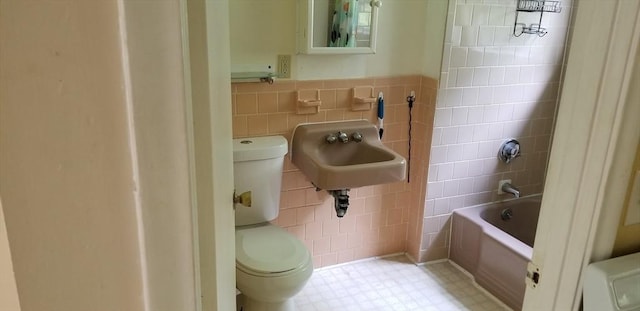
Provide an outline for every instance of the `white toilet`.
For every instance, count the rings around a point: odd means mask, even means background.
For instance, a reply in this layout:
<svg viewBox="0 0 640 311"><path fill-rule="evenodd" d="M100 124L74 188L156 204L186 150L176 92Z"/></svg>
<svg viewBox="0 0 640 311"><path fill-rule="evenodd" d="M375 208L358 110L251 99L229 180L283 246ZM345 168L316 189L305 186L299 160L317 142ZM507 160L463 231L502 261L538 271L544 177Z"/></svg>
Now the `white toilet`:
<svg viewBox="0 0 640 311"><path fill-rule="evenodd" d="M268 222L278 217L284 155L288 152L287 141L283 136L233 139L235 188L237 195L251 190L251 208L236 202L235 206L236 224L236 267L237 287L243 294L240 305L243 311L293 311L295 308L292 297L302 289L311 276L313 268L311 255L303 243L283 229Z"/></svg>

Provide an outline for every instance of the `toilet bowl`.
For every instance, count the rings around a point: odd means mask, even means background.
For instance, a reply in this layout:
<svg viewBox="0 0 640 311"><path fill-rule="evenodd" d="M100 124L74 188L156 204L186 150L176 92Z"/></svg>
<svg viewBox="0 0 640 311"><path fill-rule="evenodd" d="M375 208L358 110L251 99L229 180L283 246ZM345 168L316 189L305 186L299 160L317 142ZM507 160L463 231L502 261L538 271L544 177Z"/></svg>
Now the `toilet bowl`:
<svg viewBox="0 0 640 311"><path fill-rule="evenodd" d="M239 311L295 311L295 306L292 299L304 286L311 276L313 267L311 255L303 243L285 230L269 223L278 216L284 156L288 149L286 140L282 135L256 138L234 139L234 184L237 192L251 197L247 203L250 207L240 203L235 203L236 225L235 239L236 245L236 287L242 294L239 300Z"/></svg>
<svg viewBox="0 0 640 311"><path fill-rule="evenodd" d="M300 241L284 230L268 223L263 225L242 227L236 229L236 281L238 289L243 293L242 302L243 311L291 311L295 310L292 297L300 291L310 277L313 269L311 257L305 246Z"/></svg>

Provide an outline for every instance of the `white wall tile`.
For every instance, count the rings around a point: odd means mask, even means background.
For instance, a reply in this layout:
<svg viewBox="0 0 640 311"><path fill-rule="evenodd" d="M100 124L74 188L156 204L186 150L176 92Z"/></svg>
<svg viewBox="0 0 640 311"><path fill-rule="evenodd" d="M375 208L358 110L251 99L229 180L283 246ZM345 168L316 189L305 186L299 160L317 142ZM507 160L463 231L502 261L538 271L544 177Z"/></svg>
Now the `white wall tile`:
<svg viewBox="0 0 640 311"><path fill-rule="evenodd" d="M513 24L514 26L516 16L515 15L515 8L513 7L507 7L503 25L513 27ZM531 14L529 15L533 15L535 14Z"/></svg>
<svg viewBox="0 0 640 311"><path fill-rule="evenodd" d="M454 125L463 125L467 123L468 109L469 108L453 108L452 111L452 119L451 124Z"/></svg>
<svg viewBox="0 0 640 311"><path fill-rule="evenodd" d="M471 177L479 176L482 174L483 166L483 160L479 159L477 160L469 161L468 176ZM472 185L472 181L471 179L471 183Z"/></svg>
<svg viewBox="0 0 640 311"><path fill-rule="evenodd" d="M451 212L457 209L464 207L464 197L462 196L457 196L455 197L450 197L449 204L449 208ZM446 218L440 218L445 221L446 221Z"/></svg>
<svg viewBox="0 0 640 311"><path fill-rule="evenodd" d="M473 10L473 6L466 5L462 4L458 4L456 8L454 25L459 26L467 26L471 25Z"/></svg>
<svg viewBox="0 0 640 311"><path fill-rule="evenodd" d="M468 124L479 124L484 122L484 116L485 106L478 106L474 107L469 107L468 114Z"/></svg>
<svg viewBox="0 0 640 311"><path fill-rule="evenodd" d="M475 67L482 66L483 62L484 52L484 48L480 47L473 47L468 49L467 62L467 66L471 67Z"/></svg>
<svg viewBox="0 0 640 311"><path fill-rule="evenodd" d="M499 64L499 60L500 48L496 47L487 47L486 49L485 47L485 52L483 60L483 65L486 66L496 66Z"/></svg>
<svg viewBox="0 0 640 311"><path fill-rule="evenodd" d="M447 180L444 185L443 194L446 197L455 196L459 193L458 192L459 181L454 179L455 180Z"/></svg>
<svg viewBox="0 0 640 311"><path fill-rule="evenodd" d="M474 73L472 84L474 86L487 86L489 81L489 77L490 69L489 67L477 67L479 68L475 68Z"/></svg>
<svg viewBox="0 0 640 311"><path fill-rule="evenodd" d="M494 26L481 26L479 27L478 38L478 46L492 46L494 43L495 29L497 28Z"/></svg>
<svg viewBox="0 0 640 311"><path fill-rule="evenodd" d="M448 87L441 91L440 93L442 92L446 92L446 89L451 88L456 86L457 76L457 69L455 68L450 68L450 70L447 77L446 83Z"/></svg>
<svg viewBox="0 0 640 311"><path fill-rule="evenodd" d="M451 124L451 120L452 112L451 108L436 108L434 119L434 125L435 127L439 127L450 126Z"/></svg>
<svg viewBox="0 0 640 311"><path fill-rule="evenodd" d="M448 127L446 128L442 128L442 144L450 145L453 144L457 143L458 134L459 128L457 127Z"/></svg>
<svg viewBox="0 0 640 311"><path fill-rule="evenodd" d="M516 47L515 49L515 53L514 64L521 65L527 65L528 63L530 51L530 47L526 46L522 46L524 47Z"/></svg>
<svg viewBox="0 0 640 311"><path fill-rule="evenodd" d="M453 178L458 179L463 178L468 176L467 173L468 175L469 162L456 162L455 164L454 162Z"/></svg>
<svg viewBox="0 0 640 311"><path fill-rule="evenodd" d="M449 41L450 42L455 46L459 46L461 41L462 33L462 26L453 26L451 37ZM445 40L447 40L446 37Z"/></svg>
<svg viewBox="0 0 640 311"><path fill-rule="evenodd" d="M453 164L451 163L446 163L445 164L441 164L438 168L437 181L442 181L451 179L453 175Z"/></svg>
<svg viewBox="0 0 640 311"><path fill-rule="evenodd" d="M513 120L520 120L529 119L533 117L536 110L537 104L536 102L525 102L523 103L519 103L514 107L513 114ZM529 87L531 86L527 86L527 88Z"/></svg>
<svg viewBox="0 0 640 311"><path fill-rule="evenodd" d="M463 88L462 106L470 106L477 105L478 97L478 88ZM478 69L477 67L474 72L474 76L475 78L475 74Z"/></svg>
<svg viewBox="0 0 640 311"><path fill-rule="evenodd" d="M490 13L490 6L488 5L474 5L473 8L472 25L487 25Z"/></svg>
<svg viewBox="0 0 640 311"><path fill-rule="evenodd" d="M432 164L439 164L446 163L447 151L447 146L435 146L431 148L430 156L430 160Z"/></svg>
<svg viewBox="0 0 640 311"><path fill-rule="evenodd" d="M474 179L472 178L466 178L460 180L458 185L459 189L457 190L459 190L458 194L461 195L465 195L473 192L473 185ZM477 166L474 168L478 168L482 169L482 166Z"/></svg>
<svg viewBox="0 0 640 311"><path fill-rule="evenodd" d="M493 140L495 140L503 138L503 129L504 125L501 123L494 123L489 125L488 135L488 139Z"/></svg>
<svg viewBox="0 0 640 311"><path fill-rule="evenodd" d="M467 54L467 48L463 47L452 47L451 52L450 66L454 68L462 67L466 66Z"/></svg>
<svg viewBox="0 0 640 311"><path fill-rule="evenodd" d="M523 85L511 85L513 86L509 86L509 102L519 102L523 100L525 86Z"/></svg>
<svg viewBox="0 0 640 311"><path fill-rule="evenodd" d="M511 38L513 37L512 32L512 30L513 26L500 26L495 28L494 39L494 45L499 46L503 46L510 45Z"/></svg>
<svg viewBox="0 0 640 311"><path fill-rule="evenodd" d="M533 82L534 69L536 69L532 66L521 66L520 69L519 82L522 83L529 83Z"/></svg>
<svg viewBox="0 0 640 311"><path fill-rule="evenodd" d="M493 157L497 155L498 149L500 144L492 141L486 141L478 144L478 159ZM507 136L510 137L514 137L512 136Z"/></svg>
<svg viewBox="0 0 640 311"><path fill-rule="evenodd" d="M476 142L486 141L488 136L488 125L484 124L480 124L482 125L475 125L474 128L473 141Z"/></svg>
<svg viewBox="0 0 640 311"><path fill-rule="evenodd" d="M462 106L462 100L463 90L459 88L450 88L445 91L445 99L444 99L446 108L447 107L457 107Z"/></svg>
<svg viewBox="0 0 640 311"><path fill-rule="evenodd" d="M548 63L548 47L544 46L533 46L530 48L529 63L530 64L543 64Z"/></svg>
<svg viewBox="0 0 640 311"><path fill-rule="evenodd" d="M439 80L440 82L439 89L446 89L448 84L448 72L441 72Z"/></svg>
<svg viewBox="0 0 640 311"><path fill-rule="evenodd" d="M429 168L428 178L427 181L429 182L433 182L437 181L437 177L438 169L439 165L430 165Z"/></svg>
<svg viewBox="0 0 640 311"><path fill-rule="evenodd" d="M503 135L506 137L518 137L529 136L530 132L530 120L519 120L521 121L504 122L504 131Z"/></svg>
<svg viewBox="0 0 640 311"><path fill-rule="evenodd" d="M542 22L549 27L550 33L544 38L528 35L517 37L512 35L515 18L515 0L457 0L449 2L450 10L447 23L451 23L451 30L444 48L442 84L447 87L440 91L437 99L428 189L429 207L424 210L431 215L446 213L463 205L483 203L494 199L498 179L505 176L522 177L518 182L533 180L531 170L540 165L535 147L547 151L558 91L564 44L568 14L554 14ZM513 136L528 145L532 158L528 160L523 155L520 166L501 166L496 157L498 147L505 139ZM538 14L521 14L527 23L537 22ZM561 25L560 29L552 27L557 23ZM537 141L533 133L542 137ZM433 232L427 238L434 238Z"/></svg>
<svg viewBox="0 0 640 311"><path fill-rule="evenodd" d="M427 198L430 199L434 199L442 197L442 193L444 184L443 182L429 182L427 185Z"/></svg>
<svg viewBox="0 0 640 311"><path fill-rule="evenodd" d="M463 146L461 145L450 145L448 146L447 155L447 161L451 162L460 161L462 160L463 154Z"/></svg>
<svg viewBox="0 0 640 311"><path fill-rule="evenodd" d="M557 80L558 72L560 71L560 67L555 65L538 65L534 67L534 71L533 82L539 83L543 83L556 82Z"/></svg>
<svg viewBox="0 0 640 311"><path fill-rule="evenodd" d="M466 67L464 68L459 68L458 71L456 83L457 88L458 87L467 87L472 86L474 72L473 68Z"/></svg>
<svg viewBox="0 0 640 311"><path fill-rule="evenodd" d="M445 42L443 47L442 50L442 69L440 70L447 72L451 66L451 43L449 42Z"/></svg>
<svg viewBox="0 0 640 311"><path fill-rule="evenodd" d="M483 174L486 175L491 175L496 173L499 169L500 163L498 159L496 158L488 158L490 159L485 159L483 165ZM497 190L497 186L496 184L496 188Z"/></svg>
<svg viewBox="0 0 640 311"><path fill-rule="evenodd" d="M472 160L477 158L479 145L477 144L479 143L469 143L463 145L463 154L462 159L465 160Z"/></svg>
<svg viewBox="0 0 640 311"><path fill-rule="evenodd" d="M508 103L509 101L509 86L497 86L493 88L493 99L492 103L499 104Z"/></svg>
<svg viewBox="0 0 640 311"><path fill-rule="evenodd" d="M500 47L499 65L513 65L515 62L515 54L516 48L514 47L502 47L501 49Z"/></svg>
<svg viewBox="0 0 640 311"><path fill-rule="evenodd" d="M472 142L473 136L473 128L472 124L467 126L460 126L458 132L458 138L457 142L459 143L463 143Z"/></svg>
<svg viewBox="0 0 640 311"><path fill-rule="evenodd" d="M449 213L449 199L447 198L444 199L440 198L435 200L434 209L434 215L444 215Z"/></svg>
<svg viewBox="0 0 640 311"><path fill-rule="evenodd" d="M489 81L489 85L500 85L504 84L505 67L492 67L490 68Z"/></svg>
<svg viewBox="0 0 640 311"><path fill-rule="evenodd" d="M503 104L502 106L501 104L498 113L498 121L500 122L513 120L513 116L514 110L515 105L511 104Z"/></svg>
<svg viewBox="0 0 640 311"><path fill-rule="evenodd" d="M504 6L500 5L491 5L489 17L488 22L489 25L497 26L501 26L504 24L504 20L506 12L506 8Z"/></svg>
<svg viewBox="0 0 640 311"><path fill-rule="evenodd" d="M442 133L442 128L434 128L432 134L432 145L435 146L441 145Z"/></svg>
<svg viewBox="0 0 640 311"><path fill-rule="evenodd" d="M498 118L499 105L490 105L488 106L484 106L484 113L483 122L485 123L489 123L496 122Z"/></svg>
<svg viewBox="0 0 640 311"><path fill-rule="evenodd" d="M478 93L478 104L481 105L489 104L493 103L494 92L494 88L492 87L482 87L484 88L479 88Z"/></svg>
<svg viewBox="0 0 640 311"><path fill-rule="evenodd" d="M472 26L463 26L462 29L461 37L460 46L475 46L477 45L478 35L478 27Z"/></svg>
<svg viewBox="0 0 640 311"><path fill-rule="evenodd" d="M505 68L505 74L504 78L505 84L518 84L519 82L520 76L519 78L520 72L520 67L518 66L509 66Z"/></svg>

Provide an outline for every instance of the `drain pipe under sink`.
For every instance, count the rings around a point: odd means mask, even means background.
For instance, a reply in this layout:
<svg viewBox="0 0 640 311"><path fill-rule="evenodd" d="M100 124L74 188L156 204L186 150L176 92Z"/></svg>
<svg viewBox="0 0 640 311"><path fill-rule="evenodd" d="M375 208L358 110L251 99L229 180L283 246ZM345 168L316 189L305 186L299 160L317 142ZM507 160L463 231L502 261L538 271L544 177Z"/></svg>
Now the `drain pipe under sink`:
<svg viewBox="0 0 640 311"><path fill-rule="evenodd" d="M331 190L327 191L334 197L334 203L337 217L342 218L346 213L349 206L349 197L348 193L349 189L342 189L338 190Z"/></svg>

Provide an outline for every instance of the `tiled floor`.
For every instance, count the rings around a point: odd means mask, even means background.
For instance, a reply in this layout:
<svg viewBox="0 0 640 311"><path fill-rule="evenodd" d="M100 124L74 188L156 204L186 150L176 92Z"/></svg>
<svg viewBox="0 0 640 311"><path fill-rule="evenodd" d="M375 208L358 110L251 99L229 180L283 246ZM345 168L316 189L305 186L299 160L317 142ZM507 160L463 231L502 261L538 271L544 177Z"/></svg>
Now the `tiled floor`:
<svg viewBox="0 0 640 311"><path fill-rule="evenodd" d="M455 311L459 310L486 311L509 310L475 287L471 279L448 262L443 262L417 266L412 263L403 255L360 262L317 270L303 290L294 299L299 311L384 311L407 310L434 311Z"/></svg>

